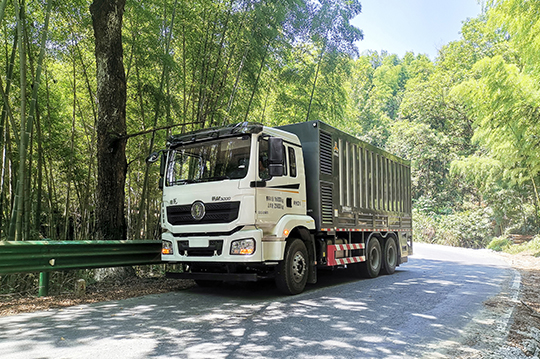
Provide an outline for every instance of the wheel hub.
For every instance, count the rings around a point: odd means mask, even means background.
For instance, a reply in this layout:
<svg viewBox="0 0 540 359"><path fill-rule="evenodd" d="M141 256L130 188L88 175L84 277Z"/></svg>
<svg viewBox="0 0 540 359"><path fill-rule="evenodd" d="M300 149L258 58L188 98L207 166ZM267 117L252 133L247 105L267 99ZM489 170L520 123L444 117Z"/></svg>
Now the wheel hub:
<svg viewBox="0 0 540 359"><path fill-rule="evenodd" d="M292 268L292 273L294 278L297 282L301 281L305 274L306 269L305 260L303 256L300 252L297 252L294 257L293 259Z"/></svg>

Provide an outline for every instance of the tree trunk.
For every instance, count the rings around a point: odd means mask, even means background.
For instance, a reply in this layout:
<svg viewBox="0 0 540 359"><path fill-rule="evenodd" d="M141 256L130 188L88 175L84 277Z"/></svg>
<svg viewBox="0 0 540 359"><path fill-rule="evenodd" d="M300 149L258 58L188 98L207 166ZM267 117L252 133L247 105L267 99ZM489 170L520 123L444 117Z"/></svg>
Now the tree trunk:
<svg viewBox="0 0 540 359"><path fill-rule="evenodd" d="M268 40L264 55L263 56L257 77L254 85L251 94L248 104L244 119L244 121L248 121L249 119L249 114L253 100L257 91L261 75L263 71L264 66L268 52L269 47L271 42L272 41Z"/></svg>
<svg viewBox="0 0 540 359"><path fill-rule="evenodd" d="M95 53L97 68L97 92L98 106L97 137L97 153L98 173L96 193L96 239L126 239L126 232L124 208L124 197L127 166L125 151L127 139L122 137L126 134L126 83L123 62L122 36L121 31L125 0L95 0L90 7L93 24L95 39Z"/></svg>
<svg viewBox="0 0 540 359"><path fill-rule="evenodd" d="M17 180L17 185L14 208L15 234L10 228L10 237L14 233L14 239L19 240L24 239L22 234L23 224L23 215L25 198L29 194L25 191L26 177L26 154L29 135L26 131L26 52L24 36L24 23L25 17L24 2L18 4L16 11L17 15L17 25L19 41L20 77L20 94L21 98L20 111L20 124L21 130L20 134L19 157L19 174Z"/></svg>
<svg viewBox="0 0 540 359"><path fill-rule="evenodd" d="M8 146L10 133L8 119L13 123L15 123L8 100L9 93L11 85L15 58L17 53L17 43L18 39L17 32L15 31L11 56L6 66L7 69L5 91L3 82L0 76L0 92L3 102L2 111L0 117L0 155L2 158L1 162L0 181L0 222L1 222L5 213L6 222L0 224L0 237L3 232L4 234L3 238L8 236L9 228L9 221L6 220L10 217L10 197L8 197L10 181L5 178L9 178L7 168L13 165L8 158ZM18 137L16 139L18 143Z"/></svg>
<svg viewBox="0 0 540 359"><path fill-rule="evenodd" d="M37 157L37 186L36 193L35 214L34 231L39 234L44 235L41 230L41 214L42 210L43 182L43 151L42 142L41 123L41 119L39 113L40 112L36 112L36 125Z"/></svg>
<svg viewBox="0 0 540 359"><path fill-rule="evenodd" d="M38 107L37 103L38 97L38 90L41 84L41 77L43 64L45 53L46 43L48 36L48 29L52 5L52 1L47 2L47 9L44 26L41 37L40 49L34 79L31 103L27 126L27 132L34 134L34 119L38 117ZM36 201L36 214L35 223L36 233L39 233L40 225L41 199L41 182L42 178L41 167L42 164L41 159L42 155L41 148L41 135L38 128L37 138L39 151L38 156L38 173L37 178L39 182ZM27 198L27 204L25 204L27 220L25 234L26 238L29 238L30 234L30 212L31 208L30 199L30 195ZM30 185L28 184L27 190L30 191Z"/></svg>

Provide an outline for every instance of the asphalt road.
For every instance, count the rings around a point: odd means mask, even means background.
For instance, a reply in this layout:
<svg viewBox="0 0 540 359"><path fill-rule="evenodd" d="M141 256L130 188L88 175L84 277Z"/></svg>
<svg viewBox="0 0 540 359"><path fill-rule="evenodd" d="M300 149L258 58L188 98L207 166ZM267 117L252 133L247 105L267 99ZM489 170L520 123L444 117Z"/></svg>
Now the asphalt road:
<svg viewBox="0 0 540 359"><path fill-rule="evenodd" d="M308 286L306 292L296 296L282 296L272 284L232 285L216 288L195 288L184 291L34 313L23 314L0 318L0 358L55 358L107 358L389 358L450 357L448 349L482 348L487 342L502 342L509 314L507 310L486 313L486 302L498 296L510 296L517 291L519 282L518 274L490 252L415 244L415 255L392 275L368 280L355 280L338 271L320 276L318 284Z"/></svg>

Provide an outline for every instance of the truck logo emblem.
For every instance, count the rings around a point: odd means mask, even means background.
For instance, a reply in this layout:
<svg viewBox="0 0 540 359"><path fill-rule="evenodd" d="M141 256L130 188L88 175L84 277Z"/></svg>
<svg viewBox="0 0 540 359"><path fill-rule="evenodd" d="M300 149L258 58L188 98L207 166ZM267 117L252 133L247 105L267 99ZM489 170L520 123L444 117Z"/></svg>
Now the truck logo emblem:
<svg viewBox="0 0 540 359"><path fill-rule="evenodd" d="M201 220L205 215L205 207L203 203L204 202L198 201L196 202L194 202L191 207L191 213L192 217L196 220Z"/></svg>

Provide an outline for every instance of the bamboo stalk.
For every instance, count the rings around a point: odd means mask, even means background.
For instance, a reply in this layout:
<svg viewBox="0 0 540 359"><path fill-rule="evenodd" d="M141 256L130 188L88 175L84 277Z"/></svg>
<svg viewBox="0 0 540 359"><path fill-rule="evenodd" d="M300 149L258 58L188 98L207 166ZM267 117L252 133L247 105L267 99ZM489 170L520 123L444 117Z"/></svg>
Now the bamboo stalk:
<svg viewBox="0 0 540 359"><path fill-rule="evenodd" d="M258 88L258 84L260 79L261 74L263 70L267 55L269 47L271 42L269 38L266 46L264 55L263 56L255 84L254 84L253 88L245 115L244 121L248 121L249 112L256 92Z"/></svg>
<svg viewBox="0 0 540 359"><path fill-rule="evenodd" d="M143 224L143 218L145 213L144 209L148 190L149 169L149 165L147 162L145 169L142 192L141 199L139 206L139 215L136 224L136 238L140 240L141 234L141 227ZM165 56L168 56L172 36L178 0L175 0L171 20L170 29L166 43L165 52ZM166 61L164 61L159 90L159 94L161 94L163 90L164 84L168 70L168 66ZM156 102L155 114L153 124L154 128L156 128L159 115L160 105L159 96ZM155 130L150 133L152 133L149 145L149 152L153 151L155 136Z"/></svg>
<svg viewBox="0 0 540 359"><path fill-rule="evenodd" d="M25 192L26 174L26 155L28 136L26 122L26 88L27 84L26 79L26 54L24 24L25 15L24 4L24 0L20 2L16 1L17 5L16 11L17 17L17 29L19 40L20 83L21 102L20 105L20 125L21 130L20 134L19 157L19 173L17 181L17 190L16 201L17 205L15 210L16 214L15 219L15 233L14 240L22 240L22 234L24 203L24 196L28 194Z"/></svg>

